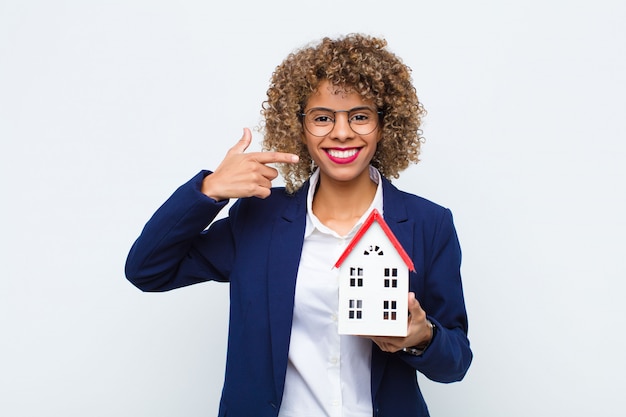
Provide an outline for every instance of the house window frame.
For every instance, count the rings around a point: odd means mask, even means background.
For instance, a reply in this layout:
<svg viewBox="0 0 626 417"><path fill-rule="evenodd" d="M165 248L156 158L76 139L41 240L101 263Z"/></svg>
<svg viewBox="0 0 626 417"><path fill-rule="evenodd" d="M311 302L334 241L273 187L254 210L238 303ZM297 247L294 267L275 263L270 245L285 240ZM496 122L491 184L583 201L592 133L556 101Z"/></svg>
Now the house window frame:
<svg viewBox="0 0 626 417"><path fill-rule="evenodd" d="M398 268L384 268L384 277L383 284L385 288L397 288L398 286Z"/></svg>
<svg viewBox="0 0 626 417"><path fill-rule="evenodd" d="M363 275L364 269L361 267L350 267L349 274L349 286L352 287L363 287L364 282L363 279Z"/></svg>
<svg viewBox="0 0 626 417"><path fill-rule="evenodd" d="M393 321L397 320L397 304L398 304L396 300L383 300L383 320L389 320Z"/></svg>
<svg viewBox="0 0 626 417"><path fill-rule="evenodd" d="M348 299L348 318L351 320L359 320L363 319L363 299Z"/></svg>

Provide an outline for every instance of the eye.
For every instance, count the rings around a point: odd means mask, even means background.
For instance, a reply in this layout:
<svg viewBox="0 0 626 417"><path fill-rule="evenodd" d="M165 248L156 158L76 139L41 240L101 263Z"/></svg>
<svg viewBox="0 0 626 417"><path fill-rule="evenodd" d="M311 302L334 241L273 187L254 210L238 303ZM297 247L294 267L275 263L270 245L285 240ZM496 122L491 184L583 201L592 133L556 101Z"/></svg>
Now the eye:
<svg viewBox="0 0 626 417"><path fill-rule="evenodd" d="M373 115L372 111L368 110L359 110L351 113L350 114L350 122L353 123L361 124L365 124L371 121L373 117Z"/></svg>
<svg viewBox="0 0 626 417"><path fill-rule="evenodd" d="M334 115L332 112L320 109L319 110L315 109L315 110L309 112L306 116L310 123L313 123L317 125L325 125L334 123Z"/></svg>
<svg viewBox="0 0 626 417"><path fill-rule="evenodd" d="M316 123L332 123L333 120L331 115L327 114L317 114L319 115L314 115L313 120Z"/></svg>
<svg viewBox="0 0 626 417"><path fill-rule="evenodd" d="M352 120L355 121L364 121L368 120L369 116L365 114L361 113L360 114L356 114L352 115Z"/></svg>

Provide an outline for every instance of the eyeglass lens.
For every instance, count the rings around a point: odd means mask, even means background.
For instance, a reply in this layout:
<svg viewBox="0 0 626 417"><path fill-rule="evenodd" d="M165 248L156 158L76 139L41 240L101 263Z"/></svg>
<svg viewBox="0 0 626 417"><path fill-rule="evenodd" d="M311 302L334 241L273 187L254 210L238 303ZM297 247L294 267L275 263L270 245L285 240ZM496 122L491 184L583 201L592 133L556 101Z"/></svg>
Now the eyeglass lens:
<svg viewBox="0 0 626 417"><path fill-rule="evenodd" d="M356 133L362 135L366 135L374 131L378 125L379 120L379 112L369 107L359 107L348 110L333 110L325 108L313 108L304 113L304 125L308 132L315 136L325 136L331 132L334 127L337 113L346 113L349 124L352 130Z"/></svg>

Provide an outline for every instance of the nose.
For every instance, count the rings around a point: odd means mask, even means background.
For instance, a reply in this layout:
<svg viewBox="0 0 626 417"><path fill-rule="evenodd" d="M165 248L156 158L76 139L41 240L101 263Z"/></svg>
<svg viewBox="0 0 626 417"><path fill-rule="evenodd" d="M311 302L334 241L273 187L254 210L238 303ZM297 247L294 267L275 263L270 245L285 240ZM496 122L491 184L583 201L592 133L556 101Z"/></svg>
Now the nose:
<svg viewBox="0 0 626 417"><path fill-rule="evenodd" d="M353 137L354 133L350 125L347 111L336 111L335 116L335 122L333 128L331 132L331 138L343 141L347 140Z"/></svg>

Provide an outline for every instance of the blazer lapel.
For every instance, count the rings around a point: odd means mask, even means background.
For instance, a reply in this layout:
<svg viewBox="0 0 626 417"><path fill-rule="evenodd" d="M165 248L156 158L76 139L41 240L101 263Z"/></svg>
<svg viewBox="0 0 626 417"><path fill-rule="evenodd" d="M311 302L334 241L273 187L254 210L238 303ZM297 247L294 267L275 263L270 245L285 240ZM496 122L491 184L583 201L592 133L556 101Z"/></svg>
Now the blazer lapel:
<svg viewBox="0 0 626 417"><path fill-rule="evenodd" d="M288 203L283 213L276 218L272 233L269 251L268 283L270 328L274 378L277 399L280 401L282 396L288 360L289 345L293 315L296 279L302 250L306 218L306 198L308 186L308 182L292 197L293 201Z"/></svg>
<svg viewBox="0 0 626 417"><path fill-rule="evenodd" d="M383 214L385 221L388 225L405 250L410 256L413 252L413 246L414 242L413 231L413 220L409 218L406 207L403 202L400 191L387 180L383 178Z"/></svg>

